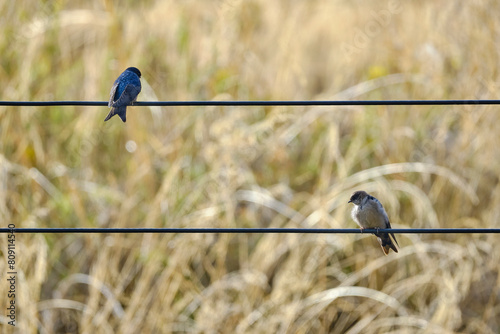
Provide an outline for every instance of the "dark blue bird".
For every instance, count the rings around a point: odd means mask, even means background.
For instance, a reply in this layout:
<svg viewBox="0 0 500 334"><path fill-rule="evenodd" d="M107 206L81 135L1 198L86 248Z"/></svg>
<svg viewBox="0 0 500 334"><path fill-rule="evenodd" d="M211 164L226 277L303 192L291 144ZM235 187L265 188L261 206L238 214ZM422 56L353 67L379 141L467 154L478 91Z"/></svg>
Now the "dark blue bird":
<svg viewBox="0 0 500 334"><path fill-rule="evenodd" d="M136 67L129 67L117 78L112 87L110 94L110 99L108 105L108 107L112 108L104 121L106 121L116 114L121 118L123 122L126 122L126 110L127 106L132 104L136 101L137 97L141 90L141 83L140 81L141 73Z"/></svg>

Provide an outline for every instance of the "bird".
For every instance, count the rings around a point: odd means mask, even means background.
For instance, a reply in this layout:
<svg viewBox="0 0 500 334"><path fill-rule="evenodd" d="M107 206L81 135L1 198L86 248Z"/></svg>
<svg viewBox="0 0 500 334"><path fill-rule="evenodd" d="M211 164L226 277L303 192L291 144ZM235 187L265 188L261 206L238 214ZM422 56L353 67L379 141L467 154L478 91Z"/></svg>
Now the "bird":
<svg viewBox="0 0 500 334"><path fill-rule="evenodd" d="M351 196L348 203L353 203L354 207L351 212L351 217L360 227L362 233L365 228L376 229L391 229L391 225L387 213L378 199L370 195L364 191L355 191ZM387 255L391 249L398 254L398 250L392 241L390 235L398 247L399 245L393 233L380 233L378 232L374 234L377 238L385 255Z"/></svg>
<svg viewBox="0 0 500 334"><path fill-rule="evenodd" d="M136 101L137 97L141 90L141 71L135 67L129 67L115 80L110 93L110 97L108 105L111 109L104 121L107 121L115 115L119 116L123 122L126 122L126 110L127 106L132 104Z"/></svg>

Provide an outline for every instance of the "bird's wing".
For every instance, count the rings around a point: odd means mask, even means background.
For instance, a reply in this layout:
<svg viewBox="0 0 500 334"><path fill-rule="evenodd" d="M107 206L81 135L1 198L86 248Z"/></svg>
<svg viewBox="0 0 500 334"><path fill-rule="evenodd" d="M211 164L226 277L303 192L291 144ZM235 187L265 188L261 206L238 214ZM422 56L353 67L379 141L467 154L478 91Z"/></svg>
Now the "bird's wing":
<svg viewBox="0 0 500 334"><path fill-rule="evenodd" d="M135 101L137 97L141 90L141 87L130 84L128 84L121 95L112 105L114 107L126 106L130 104L131 102Z"/></svg>
<svg viewBox="0 0 500 334"><path fill-rule="evenodd" d="M115 95L118 85L118 83L119 82L115 81L110 92L110 98L108 103L108 107L112 107L115 101Z"/></svg>
<svg viewBox="0 0 500 334"><path fill-rule="evenodd" d="M376 199L377 204L377 208L379 213L383 216L385 221L386 221L386 227L391 229L389 219L387 213L383 207L383 205L377 200Z"/></svg>
<svg viewBox="0 0 500 334"><path fill-rule="evenodd" d="M386 225L386 229L392 228L389 220L387 218L385 225Z"/></svg>
<svg viewBox="0 0 500 334"><path fill-rule="evenodd" d="M386 227L387 229L391 229L392 228L389 220L387 218L386 223ZM394 234L392 233L390 233L390 234L398 246L399 246L399 245L396 239Z"/></svg>

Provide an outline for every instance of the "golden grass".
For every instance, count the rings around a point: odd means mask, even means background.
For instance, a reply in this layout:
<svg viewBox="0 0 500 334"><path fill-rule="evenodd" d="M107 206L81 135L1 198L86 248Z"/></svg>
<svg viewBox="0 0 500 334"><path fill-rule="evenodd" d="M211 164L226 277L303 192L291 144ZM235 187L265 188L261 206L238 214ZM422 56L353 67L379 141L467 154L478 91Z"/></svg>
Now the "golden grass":
<svg viewBox="0 0 500 334"><path fill-rule="evenodd" d="M103 124L108 108L70 107L0 108L0 215L5 227L9 221L20 227L287 227L354 228L347 199L353 190L364 189L382 199L395 227L499 227L500 207L499 162L497 106L391 107L130 108L126 125L115 119ZM3 100L106 100L113 81L126 66L138 66L144 75L140 100L363 99L495 99L499 90L499 6L497 1L452 2L290 1L227 1L70 2L5 2L1 4L0 79ZM500 332L499 287L500 244L496 235L399 235L400 253L384 257L372 235L121 235L16 235L18 332L147 333L195 332L200 333L494 333ZM1 306L7 303L7 284L0 284ZM0 249L6 259L7 237L0 237ZM13 332L5 318L0 318L3 332ZM2 260L0 272L8 271Z"/></svg>

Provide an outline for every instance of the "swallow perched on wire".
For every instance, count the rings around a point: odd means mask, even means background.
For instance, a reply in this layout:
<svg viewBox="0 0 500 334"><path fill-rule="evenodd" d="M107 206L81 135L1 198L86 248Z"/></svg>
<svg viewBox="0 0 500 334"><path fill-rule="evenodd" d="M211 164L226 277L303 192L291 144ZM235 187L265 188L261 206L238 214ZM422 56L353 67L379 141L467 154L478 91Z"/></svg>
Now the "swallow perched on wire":
<svg viewBox="0 0 500 334"><path fill-rule="evenodd" d="M141 72L135 67L129 67L115 80L110 93L110 99L108 105L108 107L112 108L104 121L109 120L112 116L117 115L121 118L123 122L126 122L126 110L127 106L132 104L136 101L137 97L141 90L141 84L140 80L141 76Z"/></svg>
<svg viewBox="0 0 500 334"><path fill-rule="evenodd" d="M367 228L374 229L390 229L391 225L387 214L379 200L364 191L357 191L352 194L348 203L353 203L354 207L351 212L351 216L355 222L359 225L362 231ZM396 254L398 250L392 241L390 236L399 247L399 245L393 233L374 233L380 244L385 255L388 255L391 248Z"/></svg>

